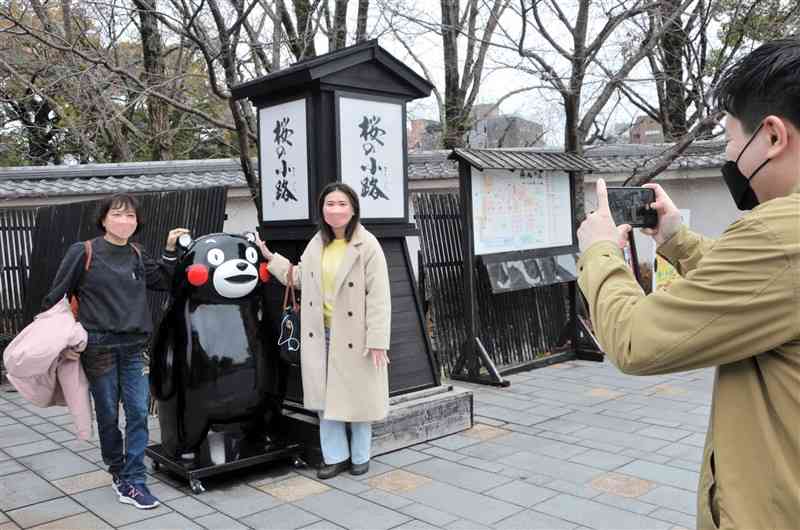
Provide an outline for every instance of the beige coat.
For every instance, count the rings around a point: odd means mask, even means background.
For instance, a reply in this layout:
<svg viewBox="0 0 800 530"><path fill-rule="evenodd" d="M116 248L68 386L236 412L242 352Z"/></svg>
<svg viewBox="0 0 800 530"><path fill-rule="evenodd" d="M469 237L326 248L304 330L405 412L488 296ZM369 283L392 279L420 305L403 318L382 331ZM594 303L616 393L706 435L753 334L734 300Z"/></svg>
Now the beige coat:
<svg viewBox="0 0 800 530"><path fill-rule="evenodd" d="M331 324L330 349L326 363L323 314L322 273L322 259L323 243L321 234L317 233L307 246L294 270L295 285L301 289L301 367L304 402L304 407L310 410L323 411L323 418L344 421L374 421L384 419L388 413L388 367L375 368L369 352L370 348L388 350L390 345L391 313L390 286L386 260L380 244L372 234L359 224L348 244L336 277L335 301ZM291 263L283 256L275 254L269 265L269 271L285 285Z"/></svg>
<svg viewBox="0 0 800 530"><path fill-rule="evenodd" d="M683 229L657 250L684 276L665 291L645 297L614 244L604 241L589 248L579 262L579 284L588 301L597 336L610 360L624 372L643 375L668 373L716 366L710 421L698 491L697 529L788 530L800 528L800 192L766 202L733 224L714 242Z"/></svg>

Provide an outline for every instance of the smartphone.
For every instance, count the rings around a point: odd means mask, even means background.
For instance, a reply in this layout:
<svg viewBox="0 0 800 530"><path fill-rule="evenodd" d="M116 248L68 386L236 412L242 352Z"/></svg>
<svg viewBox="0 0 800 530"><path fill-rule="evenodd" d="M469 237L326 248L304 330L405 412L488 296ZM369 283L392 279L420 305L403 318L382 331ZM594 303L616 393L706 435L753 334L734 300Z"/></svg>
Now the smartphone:
<svg viewBox="0 0 800 530"><path fill-rule="evenodd" d="M650 204L655 201L655 193L652 189L641 187L608 187L608 200L613 219L616 225L628 224L633 227L654 228L658 225L658 216L656 210L650 209Z"/></svg>

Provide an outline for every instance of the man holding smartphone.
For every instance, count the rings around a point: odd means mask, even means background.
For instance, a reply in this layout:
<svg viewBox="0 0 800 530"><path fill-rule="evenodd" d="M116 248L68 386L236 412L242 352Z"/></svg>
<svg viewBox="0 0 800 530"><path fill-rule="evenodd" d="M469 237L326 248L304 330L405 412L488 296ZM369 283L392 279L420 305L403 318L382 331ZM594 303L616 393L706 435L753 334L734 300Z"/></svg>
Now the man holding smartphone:
<svg viewBox="0 0 800 530"><path fill-rule="evenodd" d="M610 361L625 373L642 375L670 373L714 366L716 371L710 420L698 490L698 529L795 529L800 525L800 40L796 37L765 43L727 71L716 91L717 101L726 112L727 161L722 174L738 208L750 211L714 242L681 226L679 211L661 187L656 184L645 185L654 190L658 226L642 231L654 238L660 254L676 267L682 278L665 291L645 296L624 262L618 241L630 227L615 227L608 205L606 186L602 180L597 182L598 210L587 217L578 233L582 256L578 264L579 285L587 300L596 334Z"/></svg>

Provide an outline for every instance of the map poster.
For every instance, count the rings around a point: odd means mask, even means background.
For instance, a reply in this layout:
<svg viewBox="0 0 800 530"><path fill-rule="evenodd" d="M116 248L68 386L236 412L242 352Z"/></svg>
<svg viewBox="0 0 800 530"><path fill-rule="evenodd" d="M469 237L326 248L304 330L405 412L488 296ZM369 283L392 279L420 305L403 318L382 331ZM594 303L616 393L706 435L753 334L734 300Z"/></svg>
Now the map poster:
<svg viewBox="0 0 800 530"><path fill-rule="evenodd" d="M480 171L472 168L472 197L475 255L484 255L515 251L560 247L573 245L573 228L569 174L561 171L495 170Z"/></svg>

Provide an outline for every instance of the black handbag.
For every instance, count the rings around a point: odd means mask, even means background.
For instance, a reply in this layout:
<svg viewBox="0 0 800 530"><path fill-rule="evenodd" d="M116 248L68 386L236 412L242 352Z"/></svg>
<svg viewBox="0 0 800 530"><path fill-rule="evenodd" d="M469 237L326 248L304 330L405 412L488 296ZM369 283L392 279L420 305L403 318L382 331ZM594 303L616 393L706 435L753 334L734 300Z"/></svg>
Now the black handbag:
<svg viewBox="0 0 800 530"><path fill-rule="evenodd" d="M293 270L294 266L290 266L288 274L288 278L284 294L280 326L280 332L278 343L281 359L285 362L296 367L300 365L300 307L297 302L295 292L293 278ZM291 304L288 302L291 295Z"/></svg>

